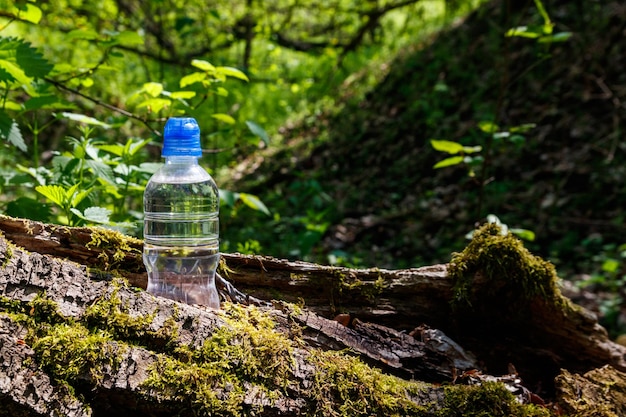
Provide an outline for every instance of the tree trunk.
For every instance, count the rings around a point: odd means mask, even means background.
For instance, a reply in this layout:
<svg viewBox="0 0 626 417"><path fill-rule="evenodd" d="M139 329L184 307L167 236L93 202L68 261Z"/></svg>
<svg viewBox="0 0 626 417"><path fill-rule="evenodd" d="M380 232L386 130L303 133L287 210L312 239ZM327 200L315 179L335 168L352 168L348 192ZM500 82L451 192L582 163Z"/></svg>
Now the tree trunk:
<svg viewBox="0 0 626 417"><path fill-rule="evenodd" d="M410 415L458 415L451 399L463 395L465 407L472 406L472 392L496 380L508 389L489 391L491 404L503 403L499 396L514 391L521 402L544 402L537 395L569 410L577 375L611 369L612 377L624 379L626 349L611 342L593 315L562 297L552 282L535 273L546 265L529 254L510 236L502 237L489 228L478 232L472 244L450 264L396 271L373 269L357 270L255 256L223 254L219 287L224 299L256 306L240 307L226 302L222 311L177 303L145 293L146 278L141 259L142 241L98 228L68 228L1 216L0 263L0 415L117 415L168 415L187 412L199 415L390 415L395 413ZM484 259L469 257L476 246L500 248L498 266L505 259L519 262L495 275ZM514 399L505 413L525 416L516 407L523 407ZM533 282L520 279L517 270L527 271ZM454 384L442 389L439 383Z"/></svg>

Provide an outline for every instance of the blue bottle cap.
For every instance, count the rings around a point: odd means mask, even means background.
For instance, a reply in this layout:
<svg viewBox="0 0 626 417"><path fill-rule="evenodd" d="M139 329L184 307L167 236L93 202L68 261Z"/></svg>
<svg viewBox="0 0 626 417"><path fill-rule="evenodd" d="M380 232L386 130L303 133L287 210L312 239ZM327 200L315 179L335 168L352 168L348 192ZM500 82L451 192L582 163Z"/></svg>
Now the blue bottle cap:
<svg viewBox="0 0 626 417"><path fill-rule="evenodd" d="M200 144L200 129L196 120L191 117L172 117L167 120L164 130L164 139L162 153L162 157L175 156L201 156L202 152Z"/></svg>

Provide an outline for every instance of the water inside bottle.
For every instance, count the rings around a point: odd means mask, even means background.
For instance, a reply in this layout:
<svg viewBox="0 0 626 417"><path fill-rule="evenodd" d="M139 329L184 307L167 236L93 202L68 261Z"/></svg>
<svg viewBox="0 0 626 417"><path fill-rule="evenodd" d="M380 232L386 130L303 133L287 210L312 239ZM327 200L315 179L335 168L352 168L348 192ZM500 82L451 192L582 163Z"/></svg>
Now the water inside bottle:
<svg viewBox="0 0 626 417"><path fill-rule="evenodd" d="M144 261L148 274L148 292L160 296L191 304L199 304L219 309L219 298L215 285L215 272L219 259L219 244L218 233L219 225L218 212L219 196L213 179L204 182L188 183L171 183L149 182L144 195Z"/></svg>
<svg viewBox="0 0 626 417"><path fill-rule="evenodd" d="M175 248L145 244L144 249L144 257L149 277L147 291L151 294L191 304L197 304L215 308L220 308L220 301L215 285L215 273L220 255L213 249L193 247L179 247Z"/></svg>

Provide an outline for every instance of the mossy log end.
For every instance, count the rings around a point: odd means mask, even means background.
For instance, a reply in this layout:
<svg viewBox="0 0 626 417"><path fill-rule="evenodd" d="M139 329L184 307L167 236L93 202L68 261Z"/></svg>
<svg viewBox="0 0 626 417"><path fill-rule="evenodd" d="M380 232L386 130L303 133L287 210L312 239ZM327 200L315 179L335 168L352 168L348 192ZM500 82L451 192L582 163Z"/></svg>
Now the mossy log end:
<svg viewBox="0 0 626 417"><path fill-rule="evenodd" d="M167 415L187 412L196 415L402 415L431 416L466 415L492 407L491 415L589 415L590 406L576 408L580 382L587 380L589 396L601 388L613 394L604 396L601 416L626 415L626 404L613 404L626 380L626 349L611 342L592 314L561 296L553 266L529 254L517 239L492 226L482 227L463 253L454 255L450 264L397 271L330 267L258 256L224 254L220 272L241 291L264 302L248 307L225 302L221 311L181 304L146 294L140 240L97 228L68 228L0 216L0 416ZM231 284L222 278L222 288Z"/></svg>

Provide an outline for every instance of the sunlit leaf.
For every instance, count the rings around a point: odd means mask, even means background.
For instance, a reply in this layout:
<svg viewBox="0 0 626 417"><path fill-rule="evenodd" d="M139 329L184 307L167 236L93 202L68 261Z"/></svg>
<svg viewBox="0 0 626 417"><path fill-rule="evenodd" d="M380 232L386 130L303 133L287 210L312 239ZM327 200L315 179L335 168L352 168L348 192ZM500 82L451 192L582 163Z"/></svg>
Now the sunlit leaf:
<svg viewBox="0 0 626 417"><path fill-rule="evenodd" d="M259 198L254 195L245 193L240 193L239 196L242 202L252 209L260 211L269 216L272 215L268 209L265 205Z"/></svg>
<svg viewBox="0 0 626 417"><path fill-rule="evenodd" d="M498 132L500 129L498 125L492 122L486 121L482 121L478 123L478 128L482 131L486 133L492 134Z"/></svg>
<svg viewBox="0 0 626 417"><path fill-rule="evenodd" d="M240 70L236 68L225 66L221 66L216 68L216 73L224 75L230 77L237 78L248 82L250 80L249 79L245 73Z"/></svg>
<svg viewBox="0 0 626 417"><path fill-rule="evenodd" d="M124 146L123 146L119 144L116 144L112 145L103 145L99 146L99 149L109 153L111 153L117 156L122 156L124 152Z"/></svg>
<svg viewBox="0 0 626 417"><path fill-rule="evenodd" d="M92 190L92 188L80 191L76 191L79 185L78 183L70 188L67 192L68 199L70 202L71 206L75 207L79 205L86 197L88 197Z"/></svg>
<svg viewBox="0 0 626 417"><path fill-rule="evenodd" d="M74 40L79 39L90 40L94 40L98 39L99 35L95 30L91 29L76 29L72 30L65 35L66 40Z"/></svg>
<svg viewBox="0 0 626 417"><path fill-rule="evenodd" d="M179 85L182 88L191 85L195 83L202 82L207 78L207 74L202 72L195 72L181 78Z"/></svg>
<svg viewBox="0 0 626 417"><path fill-rule="evenodd" d="M228 90L222 87L217 87L215 90L215 92L218 96L227 97L229 94Z"/></svg>
<svg viewBox="0 0 626 417"><path fill-rule="evenodd" d="M176 99L188 99L192 98L196 96L196 92L192 91L175 91L177 92L172 92L170 95L171 98Z"/></svg>
<svg viewBox="0 0 626 417"><path fill-rule="evenodd" d="M64 206L66 202L66 190L64 187L57 185L42 185L35 187L35 190L51 201L59 206Z"/></svg>
<svg viewBox="0 0 626 417"><path fill-rule="evenodd" d="M526 240L531 242L534 241L536 236L534 232L526 229L515 228L511 228L510 231L514 234L522 239Z"/></svg>
<svg viewBox="0 0 626 417"><path fill-rule="evenodd" d="M111 210L101 207L90 207L85 209L83 213L73 207L70 211L82 219L91 222L101 224L108 224L110 221L109 216L110 218Z"/></svg>
<svg viewBox="0 0 626 417"><path fill-rule="evenodd" d="M23 110L23 108L21 104L16 102L12 100L6 100L8 101L4 102L4 109L6 110L19 111Z"/></svg>
<svg viewBox="0 0 626 417"><path fill-rule="evenodd" d="M171 106L171 100L162 98L154 98L144 101L137 106L139 108L143 108L143 107L147 108L151 112L156 113L160 112L163 108Z"/></svg>
<svg viewBox="0 0 626 417"><path fill-rule="evenodd" d="M435 150L451 154L455 154L459 153L463 151L463 147L460 143L451 141L443 140L436 140L432 139L434 140L430 140L432 146Z"/></svg>
<svg viewBox="0 0 626 417"><path fill-rule="evenodd" d="M447 158L439 162L432 167L435 169L437 169L450 166L457 165L463 162L464 158L463 156L457 156L453 157Z"/></svg>
<svg viewBox="0 0 626 417"><path fill-rule="evenodd" d="M143 86L143 90L150 95L150 96L155 97L159 96L163 90L163 85L160 83L152 82L148 82L150 83L145 83Z"/></svg>
<svg viewBox="0 0 626 417"><path fill-rule="evenodd" d="M209 62L204 60L203 60L196 59L192 60L191 65L203 71L209 72L213 72L216 70L215 66L210 63Z"/></svg>
<svg viewBox="0 0 626 417"><path fill-rule="evenodd" d="M4 73L8 73L10 80L17 82L21 84L27 84L31 82L31 78L27 76L23 69L18 65L14 62L9 60L0 59L0 68Z"/></svg>
<svg viewBox="0 0 626 417"><path fill-rule="evenodd" d="M90 125L100 126L106 129L111 127L109 124L102 122L92 117L82 114L72 113L68 112L64 112L60 114L62 117L85 124Z"/></svg>
<svg viewBox="0 0 626 417"><path fill-rule="evenodd" d="M227 114L219 113L215 113L210 116L212 117L228 124L235 124L236 120L231 116Z"/></svg>
<svg viewBox="0 0 626 417"><path fill-rule="evenodd" d="M478 146L463 146L462 151L467 154L469 154L479 152L482 150L482 146L476 145Z"/></svg>
<svg viewBox="0 0 626 417"><path fill-rule="evenodd" d="M267 133L261 126L254 122L249 120L245 122L247 126L251 133L258 137L264 142L266 146L269 146L270 139Z"/></svg>
<svg viewBox="0 0 626 417"><path fill-rule="evenodd" d="M23 3L19 6L15 6L11 9L11 13L16 17L22 20L37 24L39 23L42 17L42 12L40 8L33 4L29 2L30 3Z"/></svg>
<svg viewBox="0 0 626 417"><path fill-rule="evenodd" d="M515 28L509 29L505 34L505 36L509 37L518 36L516 37L534 38L538 38L544 35L542 28L533 26L534 27L524 26L520 26Z"/></svg>

